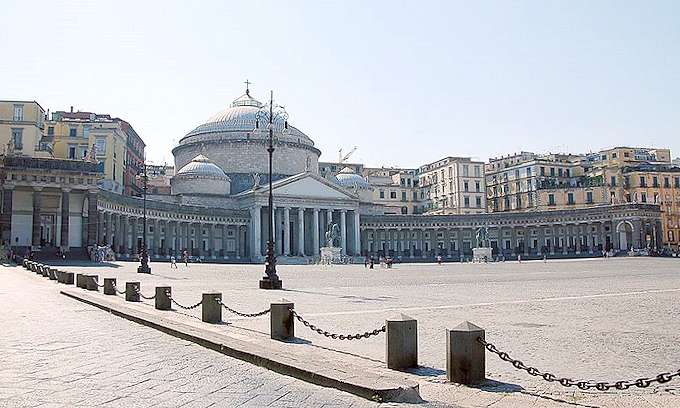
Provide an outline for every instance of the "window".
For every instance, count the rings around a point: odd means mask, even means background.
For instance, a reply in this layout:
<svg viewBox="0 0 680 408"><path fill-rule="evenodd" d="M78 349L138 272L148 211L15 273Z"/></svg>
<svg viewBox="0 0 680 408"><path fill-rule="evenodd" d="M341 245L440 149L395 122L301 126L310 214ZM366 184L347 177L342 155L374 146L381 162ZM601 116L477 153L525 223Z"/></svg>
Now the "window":
<svg viewBox="0 0 680 408"><path fill-rule="evenodd" d="M541 176L545 176L545 168L546 167L542 166L540 168L540 174Z"/></svg>
<svg viewBox="0 0 680 408"><path fill-rule="evenodd" d="M21 104L15 104L14 107L14 111L13 120L16 121L22 121L24 120L23 109L23 105Z"/></svg>
<svg viewBox="0 0 680 408"><path fill-rule="evenodd" d="M95 141L96 154L99 155L105 155L106 153L106 139L104 138L97 138Z"/></svg>
<svg viewBox="0 0 680 408"><path fill-rule="evenodd" d="M555 204L555 198L554 194L549 194L548 197L548 205L554 206Z"/></svg>
<svg viewBox="0 0 680 408"><path fill-rule="evenodd" d="M470 206L470 200L469 196L464 196L464 207L469 208Z"/></svg>
<svg viewBox="0 0 680 408"><path fill-rule="evenodd" d="M527 167L526 169L526 173L527 177L531 177L531 167Z"/></svg>
<svg viewBox="0 0 680 408"><path fill-rule="evenodd" d="M616 159L617 157L617 153L612 153L612 159Z"/></svg>
<svg viewBox="0 0 680 408"><path fill-rule="evenodd" d="M77 129L73 127L69 129L69 137L77 137Z"/></svg>
<svg viewBox="0 0 680 408"><path fill-rule="evenodd" d="M469 191L469 185L468 181L464 181L464 191L467 192Z"/></svg>
<svg viewBox="0 0 680 408"><path fill-rule="evenodd" d="M469 166L467 165L463 165L463 176L467 177L468 175L469 177Z"/></svg>
<svg viewBox="0 0 680 408"><path fill-rule="evenodd" d="M646 193L641 193L641 202L645 203L647 202L647 198Z"/></svg>
<svg viewBox="0 0 680 408"><path fill-rule="evenodd" d="M454 168L450 167L448 169L448 174L449 178L453 177L453 169Z"/></svg>
<svg viewBox="0 0 680 408"><path fill-rule="evenodd" d="M480 192L480 182L478 181L476 182L475 183L476 192Z"/></svg>
<svg viewBox="0 0 680 408"><path fill-rule="evenodd" d="M520 173L519 169L516 169L515 172L515 178L518 179L520 178Z"/></svg>
<svg viewBox="0 0 680 408"><path fill-rule="evenodd" d="M658 181L658 177L657 176L653 176L653 187L659 187Z"/></svg>
<svg viewBox="0 0 680 408"><path fill-rule="evenodd" d="M72 145L71 144L68 148L68 158L72 160L75 160L76 158L76 153L77 149L76 146Z"/></svg>
<svg viewBox="0 0 680 408"><path fill-rule="evenodd" d="M589 203L593 203L593 193L590 191L586 193L586 202Z"/></svg>
<svg viewBox="0 0 680 408"><path fill-rule="evenodd" d="M565 169L566 177L570 177L570 169Z"/></svg>
<svg viewBox="0 0 680 408"><path fill-rule="evenodd" d="M53 126L49 126L48 129L48 136L53 136L54 134L54 128Z"/></svg>
<svg viewBox="0 0 680 408"><path fill-rule="evenodd" d="M402 191L401 195L401 199L402 201L406 201L407 199L407 193L404 191Z"/></svg>
<svg viewBox="0 0 680 408"><path fill-rule="evenodd" d="M12 131L12 140L14 145L14 149L17 150L22 150L23 148L23 129L17 128L13 128Z"/></svg>
<svg viewBox="0 0 680 408"><path fill-rule="evenodd" d="M481 204L482 202L481 197L477 196L475 200L476 202L476 206L477 208L481 208L482 205Z"/></svg>
<svg viewBox="0 0 680 408"><path fill-rule="evenodd" d="M646 180L645 176L640 176L640 186L642 187L646 187Z"/></svg>
<svg viewBox="0 0 680 408"><path fill-rule="evenodd" d="M674 187L676 188L680 188L680 177L675 177L674 180Z"/></svg>
<svg viewBox="0 0 680 408"><path fill-rule="evenodd" d="M563 170L564 169L560 168L559 167L558 172L559 177L562 177L563 175Z"/></svg>
<svg viewBox="0 0 680 408"><path fill-rule="evenodd" d="M413 192L413 201L417 201L418 199L418 194L417 192Z"/></svg>
<svg viewBox="0 0 680 408"><path fill-rule="evenodd" d="M481 177L481 169L479 165L476 165L474 168L475 177Z"/></svg>
<svg viewBox="0 0 680 408"><path fill-rule="evenodd" d="M629 152L624 152L624 157L627 158L629 157Z"/></svg>
<svg viewBox="0 0 680 408"><path fill-rule="evenodd" d="M664 177L664 187L666 188L670 188L670 178L668 177Z"/></svg>
<svg viewBox="0 0 680 408"><path fill-rule="evenodd" d="M550 169L550 176L553 177L555 176L555 169L556 168L552 167Z"/></svg>
<svg viewBox="0 0 680 408"><path fill-rule="evenodd" d="M391 191L390 194L390 198L392 199L396 199L397 197L397 195L395 191Z"/></svg>
<svg viewBox="0 0 680 408"><path fill-rule="evenodd" d="M616 187L616 176L611 176L610 183L610 184L612 187Z"/></svg>
<svg viewBox="0 0 680 408"><path fill-rule="evenodd" d="M385 194L383 190L380 190L379 195L381 199L384 199L385 198Z"/></svg>

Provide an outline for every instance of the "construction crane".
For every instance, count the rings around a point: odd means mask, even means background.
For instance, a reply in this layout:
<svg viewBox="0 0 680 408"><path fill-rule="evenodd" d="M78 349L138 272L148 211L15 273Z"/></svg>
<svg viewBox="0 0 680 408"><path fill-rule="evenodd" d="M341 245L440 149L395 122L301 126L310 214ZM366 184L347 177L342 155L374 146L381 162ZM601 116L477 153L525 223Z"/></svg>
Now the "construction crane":
<svg viewBox="0 0 680 408"><path fill-rule="evenodd" d="M343 163L348 160L351 155L357 150L357 146L354 146L347 154L343 156L343 152L342 148L338 150L340 151L339 152L338 163Z"/></svg>

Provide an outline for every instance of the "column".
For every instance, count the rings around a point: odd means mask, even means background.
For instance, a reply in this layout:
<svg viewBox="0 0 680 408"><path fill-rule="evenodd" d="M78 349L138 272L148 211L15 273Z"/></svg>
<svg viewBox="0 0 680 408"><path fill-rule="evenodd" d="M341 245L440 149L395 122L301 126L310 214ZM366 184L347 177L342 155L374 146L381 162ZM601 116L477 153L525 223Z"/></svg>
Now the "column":
<svg viewBox="0 0 680 408"><path fill-rule="evenodd" d="M203 241L203 224L199 223L195 223L197 224L194 224L194 230L195 244L198 249L198 256L203 257L206 255L204 250Z"/></svg>
<svg viewBox="0 0 680 408"><path fill-rule="evenodd" d="M207 246L209 256L213 259L215 259L216 258L214 241L214 233L215 225L211 223L208 230L209 235L208 240L208 248Z"/></svg>
<svg viewBox="0 0 680 408"><path fill-rule="evenodd" d="M139 248L137 244L138 232L138 221L137 217L132 217L131 220L131 229L130 227L131 233L131 243L130 247L132 250L131 249L131 254L137 254L139 250Z"/></svg>
<svg viewBox="0 0 680 408"><path fill-rule="evenodd" d="M87 246L95 246L96 242L98 219L98 194L96 190L92 191L89 191L87 195L88 197L88 213L87 236Z"/></svg>
<svg viewBox="0 0 680 408"><path fill-rule="evenodd" d="M97 235L96 240L97 244L103 244L104 238L105 225L104 221L104 217L100 214L98 218L98 222ZM86 236L87 230L87 228L85 224L83 230L82 236Z"/></svg>
<svg viewBox="0 0 680 408"><path fill-rule="evenodd" d="M277 207L273 205L272 214L272 219L271 221L272 225L270 225L271 230L272 234L272 240L274 244L274 254L279 256L280 252L280 247L277 241L277 229L279 228L279 224L277 221Z"/></svg>
<svg viewBox="0 0 680 408"><path fill-rule="evenodd" d="M538 239L538 244L537 253L540 257L544 252L543 248L545 245L545 230L544 226L540 225L538 227L538 235L537 233Z"/></svg>
<svg viewBox="0 0 680 408"><path fill-rule="evenodd" d="M261 256L261 238L260 211L261 207L257 205L250 209L250 231L251 229L250 238L250 254L251 258L256 258Z"/></svg>
<svg viewBox="0 0 680 408"><path fill-rule="evenodd" d="M236 224L235 229L235 253L236 259L240 259L240 252L241 244L240 246L241 236L241 226ZM225 257L226 255L226 246L225 249Z"/></svg>
<svg viewBox="0 0 680 408"><path fill-rule="evenodd" d="M106 212L101 215L105 220L106 227L105 232L105 236L104 238L106 245L110 247L112 245L113 241L114 234L116 233L116 229L114 227L114 215L110 212Z"/></svg>
<svg viewBox="0 0 680 408"><path fill-rule="evenodd" d="M62 251L68 251L69 247L69 229L70 223L69 216L70 212L69 195L70 189L62 189L61 212L61 227L60 232L61 236L60 243L60 247Z"/></svg>
<svg viewBox="0 0 680 408"><path fill-rule="evenodd" d="M304 225L304 207L300 207L298 210L298 255L305 256L305 251L304 253L305 248Z"/></svg>
<svg viewBox="0 0 680 408"><path fill-rule="evenodd" d="M361 255L361 249L360 222L360 218L359 209L355 209L353 218L354 220L354 255L357 256Z"/></svg>
<svg viewBox="0 0 680 408"><path fill-rule="evenodd" d="M319 255L319 234L320 236L319 227L319 209L314 207L313 212L313 255Z"/></svg>
<svg viewBox="0 0 680 408"><path fill-rule="evenodd" d="M285 206L283 210L284 212L284 228L283 241L284 255L288 256L292 255L291 245L290 232L290 208Z"/></svg>
<svg viewBox="0 0 680 408"><path fill-rule="evenodd" d="M567 254L568 250L568 226L565 224L562 225L564 232L562 238L564 243L563 246L562 252L565 256Z"/></svg>
<svg viewBox="0 0 680 408"><path fill-rule="evenodd" d="M42 197L41 193L42 189L41 187L35 187L33 193L33 206L32 229L32 247L39 247L41 239L40 233L41 221L41 211Z"/></svg>
<svg viewBox="0 0 680 408"><path fill-rule="evenodd" d="M12 239L11 228L12 211L13 191L11 187L5 186L3 193L3 199L2 208L3 210L1 220L2 224L0 227L1 232L0 239L4 240L7 246L13 245Z"/></svg>
<svg viewBox="0 0 680 408"><path fill-rule="evenodd" d="M533 237L531 233L531 229L527 226L524 230L524 253L525 257L528 257L530 253L530 247L533 242Z"/></svg>
<svg viewBox="0 0 680 408"><path fill-rule="evenodd" d="M118 218L119 228L120 233L119 234L118 247L119 247L117 252L120 254L128 254L128 235L129 227L128 223L129 221L128 217L124 215L120 215Z"/></svg>
<svg viewBox="0 0 680 408"><path fill-rule="evenodd" d="M333 210L331 209L327 209L326 212L326 226L325 230L328 230L328 226L329 226L333 223L332 214L333 214Z"/></svg>
<svg viewBox="0 0 680 408"><path fill-rule="evenodd" d="M159 256L161 251L160 252L161 247L160 242L160 223L158 219L153 219L152 222L154 230L153 233L153 249L152 251L153 255Z"/></svg>
<svg viewBox="0 0 680 408"><path fill-rule="evenodd" d="M340 211L340 234L341 232L340 244L342 248L342 255L347 255L347 251L346 249L347 245L346 228L346 209L345 211L344 209Z"/></svg>

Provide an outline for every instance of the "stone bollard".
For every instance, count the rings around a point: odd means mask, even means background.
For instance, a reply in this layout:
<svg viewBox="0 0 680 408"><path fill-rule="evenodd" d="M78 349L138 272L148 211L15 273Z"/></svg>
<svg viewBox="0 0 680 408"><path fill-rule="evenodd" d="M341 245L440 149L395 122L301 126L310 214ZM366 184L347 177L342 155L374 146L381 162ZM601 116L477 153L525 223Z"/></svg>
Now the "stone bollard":
<svg viewBox="0 0 680 408"><path fill-rule="evenodd" d="M394 318L386 320L386 359L388 368L397 370L415 367L418 367L418 348L417 321L410 317L402 314Z"/></svg>
<svg viewBox="0 0 680 408"><path fill-rule="evenodd" d="M221 315L222 317L222 306L220 305L222 294L220 293L202 293L202 321L210 323L218 323L222 322Z"/></svg>
<svg viewBox="0 0 680 408"><path fill-rule="evenodd" d="M127 301L134 302L138 302L140 301L140 297L139 293L140 289L140 283L138 282L126 282L125 296L125 300Z"/></svg>
<svg viewBox="0 0 680 408"><path fill-rule="evenodd" d="M83 274L76 274L75 278L76 286L76 287L85 289L86 287L84 278L86 276Z"/></svg>
<svg viewBox="0 0 680 408"><path fill-rule="evenodd" d="M41 271L42 276L45 277L49 277L49 266L47 265L43 265Z"/></svg>
<svg viewBox="0 0 680 408"><path fill-rule="evenodd" d="M162 310L171 310L171 287L167 287L163 286L164 287L155 287L155 309Z"/></svg>
<svg viewBox="0 0 680 408"><path fill-rule="evenodd" d="M57 278L56 274L57 270L53 268L48 268L48 276L50 280L57 280Z"/></svg>
<svg viewBox="0 0 680 408"><path fill-rule="evenodd" d="M485 339L485 330L467 321L465 321L453 329L446 331L446 355L447 377L448 381L468 385L476 384L485 381L485 347L476 339L480 338Z"/></svg>
<svg viewBox="0 0 680 408"><path fill-rule="evenodd" d="M35 272L37 267L37 265L34 261L30 261L29 265L29 269L33 272Z"/></svg>
<svg viewBox="0 0 680 408"><path fill-rule="evenodd" d="M70 285L74 284L74 273L72 272L63 272L64 279L63 283L66 284Z"/></svg>
<svg viewBox="0 0 680 408"><path fill-rule="evenodd" d="M28 269L29 268L28 263L29 261L27 259L23 259L22 264L25 269Z"/></svg>
<svg viewBox="0 0 680 408"><path fill-rule="evenodd" d="M104 286L103 291L105 295L116 295L116 278L104 278Z"/></svg>
<svg viewBox="0 0 680 408"><path fill-rule="evenodd" d="M90 291L98 291L98 275L86 275L85 279L86 285L86 289Z"/></svg>
<svg viewBox="0 0 680 408"><path fill-rule="evenodd" d="M64 283L64 272L59 270L56 271L57 281L59 283Z"/></svg>
<svg viewBox="0 0 680 408"><path fill-rule="evenodd" d="M294 326L294 319L292 311L294 308L294 303L288 301L282 298L281 302L273 303L270 304L270 334L272 339L284 341L290 340L295 337Z"/></svg>

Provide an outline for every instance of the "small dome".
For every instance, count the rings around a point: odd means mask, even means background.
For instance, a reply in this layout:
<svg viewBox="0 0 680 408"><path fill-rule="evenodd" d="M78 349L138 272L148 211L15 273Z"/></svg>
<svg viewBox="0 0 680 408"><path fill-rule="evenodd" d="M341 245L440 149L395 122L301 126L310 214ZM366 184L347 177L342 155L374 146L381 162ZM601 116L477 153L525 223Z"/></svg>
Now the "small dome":
<svg viewBox="0 0 680 408"><path fill-rule="evenodd" d="M339 185L346 188L354 188L355 186L360 189L369 189L371 188L368 182L361 176L357 174L349 167L344 167L335 177Z"/></svg>
<svg viewBox="0 0 680 408"><path fill-rule="evenodd" d="M208 158L201 154L197 156L189 163L180 169L176 174L176 176L187 177L211 177L224 179L228 179L228 177L220 167L211 162Z"/></svg>

